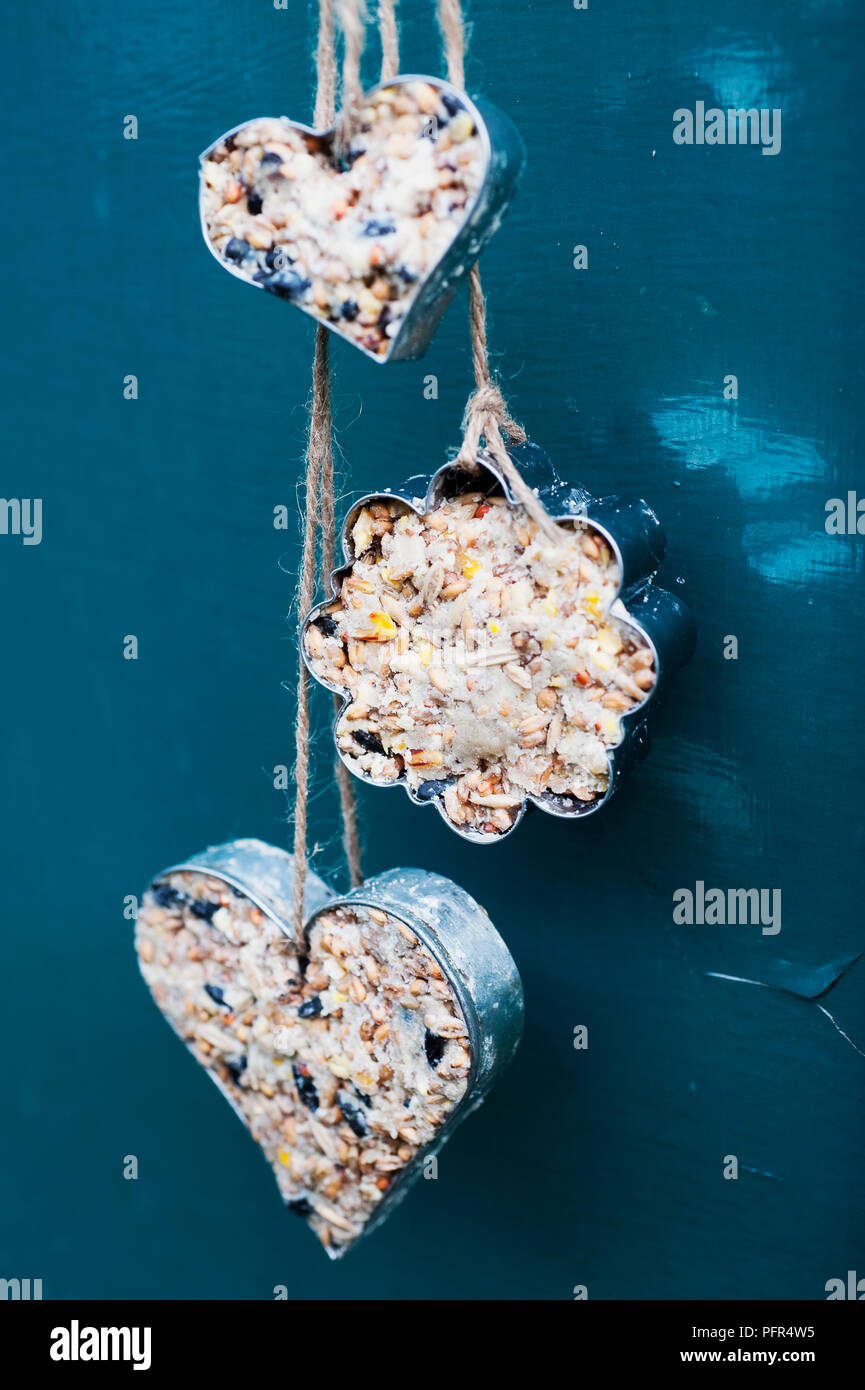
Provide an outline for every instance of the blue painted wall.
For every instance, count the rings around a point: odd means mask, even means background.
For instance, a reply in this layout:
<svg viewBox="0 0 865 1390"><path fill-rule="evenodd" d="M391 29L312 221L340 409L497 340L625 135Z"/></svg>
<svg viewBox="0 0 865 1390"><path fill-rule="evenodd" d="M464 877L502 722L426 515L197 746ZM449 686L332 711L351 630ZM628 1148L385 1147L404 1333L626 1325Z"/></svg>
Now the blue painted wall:
<svg viewBox="0 0 865 1390"><path fill-rule="evenodd" d="M157 1015L138 977L122 901L175 858L239 833L288 844L287 807L271 769L291 759L297 535L272 529L273 506L296 508L312 342L308 320L223 274L200 243L196 207L196 153L224 129L255 114L311 114L313 15L257 0L201 5L93 2L9 13L15 152L3 169L14 212L5 242L4 495L44 499L42 544L0 535L2 594L4 1070L0 1276L42 1277L46 1296L267 1297L282 1283L293 1297L566 1298L582 1283L592 1298L823 1297L826 1280L864 1266L862 1058L817 1004L865 1051L865 965L853 966L820 1001L710 977L709 971L816 989L807 971L862 949L862 536L826 534L826 500L865 486L863 477L860 12L852 0L731 0L721 7L662 0L474 4L468 86L511 110L529 150L522 195L483 262L496 359L516 414L562 468L594 489L642 492L665 520L670 543L663 579L694 606L702 645L656 718L654 752L605 813L575 827L534 816L504 848L476 851L399 795L361 789L367 870L412 863L449 873L484 903L519 960L529 1020L520 1056L488 1104L448 1145L440 1169L370 1242L334 1268L282 1208L260 1155ZM437 465L454 444L471 374L462 296L423 362L380 369L339 343L334 349L341 492L381 487ZM782 109L782 151L673 144L673 112L697 103ZM783 930L674 925L671 895L695 884L782 889ZM312 831L322 872L338 884L341 870L327 737L320 734ZM404 0L403 70L443 71L429 2ZM126 633L139 635L139 661L121 659ZM125 1154L139 1156L140 1180L122 1180ZM122 118L138 115L139 141L122 140ZM122 399L125 374L139 376L139 400ZM423 376L438 376L439 400L423 400ZM577 1024L589 1026L588 1052L571 1046ZM588 270L572 269L574 245L588 247ZM725 1155L739 1157L739 1179L722 1178ZM738 401L722 397L727 375L738 377ZM722 656L729 635L738 636L738 661Z"/></svg>

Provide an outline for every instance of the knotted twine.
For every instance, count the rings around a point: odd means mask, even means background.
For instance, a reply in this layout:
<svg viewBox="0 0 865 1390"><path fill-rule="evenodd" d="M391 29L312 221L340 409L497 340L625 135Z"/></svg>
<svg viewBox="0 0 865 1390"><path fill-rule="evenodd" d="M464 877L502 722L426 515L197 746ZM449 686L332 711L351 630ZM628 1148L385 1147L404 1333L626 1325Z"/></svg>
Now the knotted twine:
<svg viewBox="0 0 865 1390"><path fill-rule="evenodd" d="M535 493L529 488L507 451L503 436L518 444L526 442L525 430L510 415L500 389L491 376L487 343L486 306L478 267L475 263L470 272L470 322L475 388L466 405L462 425L464 439L456 460L467 469L476 469L478 452L482 439L506 478L512 491L545 536L554 543L559 543L560 533ZM458 90L464 90L465 31L460 0L438 0L439 23L444 40L448 79Z"/></svg>

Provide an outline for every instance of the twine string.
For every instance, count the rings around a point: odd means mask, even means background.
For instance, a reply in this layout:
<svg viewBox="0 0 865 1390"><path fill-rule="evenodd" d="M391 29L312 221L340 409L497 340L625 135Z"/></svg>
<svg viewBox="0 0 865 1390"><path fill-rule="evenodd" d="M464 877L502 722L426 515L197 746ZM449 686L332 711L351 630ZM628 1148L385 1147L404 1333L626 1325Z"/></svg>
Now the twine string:
<svg viewBox="0 0 865 1390"><path fill-rule="evenodd" d="M363 96L360 69L365 37L366 14L364 0L337 0L339 21L343 34L344 45L342 75L342 108L336 124L335 141L335 151L338 157L345 157L351 138L358 125Z"/></svg>
<svg viewBox="0 0 865 1390"><path fill-rule="evenodd" d="M444 41L446 62L449 81L461 91L465 88L464 64L465 42L465 31L460 0L438 0L439 21Z"/></svg>
<svg viewBox="0 0 865 1390"><path fill-rule="evenodd" d="M316 53L316 65L317 83L314 110L314 124L317 129L321 129L331 124L334 118L336 95L336 80L337 74L335 50L334 17L333 0L320 0L319 11L319 22Z"/></svg>
<svg viewBox="0 0 865 1390"><path fill-rule="evenodd" d="M320 501L321 553L321 589L326 593L330 592L331 575L335 567L336 538L332 435L332 428L328 432L328 444L322 462ZM335 767L343 831L343 845L348 867L351 886L356 888L362 881L362 873L356 802L352 774L338 756ZM327 364L328 333L326 329L319 325L316 332L317 348L319 335L324 339L325 367L327 378L327 410L329 419L331 411L329 370ZM343 702L335 692L332 699L335 716L339 714Z"/></svg>
<svg viewBox="0 0 865 1390"><path fill-rule="evenodd" d="M319 325L316 330L312 403L306 463L304 528L298 604L302 616L312 607L316 579L315 570L318 497L329 458L332 481L332 454L330 385L327 330ZM308 876L307 835L310 751L309 744L309 697L310 675L299 653L295 738L296 752L295 767L294 862L294 921L296 942L301 943L303 935L305 885Z"/></svg>
<svg viewBox="0 0 865 1390"><path fill-rule="evenodd" d="M306 461L302 555L298 593L298 609L303 616L311 609L316 585L316 548L319 525L321 530L321 585L327 593L335 559L335 526L333 436L328 331L320 324L316 329L312 379L312 397ZM299 652L295 733L295 778L293 915L297 942L303 939L305 889L309 871L307 848L310 757L310 675ZM334 0L320 0L316 58L317 84L314 111L314 125L320 129L332 124L335 114L337 73L335 47ZM339 0L339 18L346 39L343 72L343 100L349 113L358 109L360 94L360 64L364 35L364 16L361 0ZM352 887L362 881L356 806L351 774L338 758L336 768L345 851ZM334 696L334 707L340 708L339 697Z"/></svg>
<svg viewBox="0 0 865 1390"><path fill-rule="evenodd" d="M485 299L478 267L475 263L470 272L470 323L475 389L467 402L462 425L464 439L456 460L467 469L476 469L478 452L482 440L505 476L512 491L541 531L551 541L558 544L560 533L536 494L529 488L507 450L504 437L517 444L526 442L525 430L511 416L498 384L493 380L489 364ZM438 0L439 22L444 41L448 78L455 87L464 91L465 28L459 0Z"/></svg>
<svg viewBox="0 0 865 1390"><path fill-rule="evenodd" d="M382 58L381 65L381 81L387 81L396 76L399 70L399 50L396 17L396 0L379 0L379 28Z"/></svg>

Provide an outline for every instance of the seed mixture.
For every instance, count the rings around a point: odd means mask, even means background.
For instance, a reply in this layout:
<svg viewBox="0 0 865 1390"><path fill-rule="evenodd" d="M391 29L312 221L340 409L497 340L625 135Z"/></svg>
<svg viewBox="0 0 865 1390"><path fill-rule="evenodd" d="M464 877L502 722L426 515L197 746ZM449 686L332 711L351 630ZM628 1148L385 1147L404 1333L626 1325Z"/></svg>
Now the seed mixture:
<svg viewBox="0 0 865 1390"><path fill-rule="evenodd" d="M419 286L457 234L482 183L485 166L483 146L471 113L451 94L421 81L390 86L369 95L341 168L335 163L331 142L298 130L286 118L255 120L216 146L202 165L202 195L204 216L210 241L224 259L276 295L291 300L338 327L345 336L378 356L385 355Z"/></svg>
<svg viewBox="0 0 865 1390"><path fill-rule="evenodd" d="M471 1060L467 1030L454 992L432 955L403 923L373 908L338 908L315 918L304 960L270 917L237 890L203 872L183 870L157 880L144 897L135 931L141 970L160 1010L233 1104L272 1165L282 1196L292 1211L306 1218L331 1256L338 1256L357 1238L398 1175L439 1132L467 1091Z"/></svg>
<svg viewBox="0 0 865 1390"><path fill-rule="evenodd" d="M568 811L603 797L609 785L608 751L622 740L621 716L644 702L655 681L653 652L642 634L628 622L618 597L619 567L603 536L584 521L559 523L560 543L551 544L523 509L500 496L473 491L445 500L420 517L400 500L380 498L361 509L351 533L354 559L337 599L323 606L304 632L305 651L315 677L351 699L337 724L338 746L354 769L380 784L405 780L419 799L438 797L449 820L469 833L499 835L510 830L527 795L542 797Z"/></svg>

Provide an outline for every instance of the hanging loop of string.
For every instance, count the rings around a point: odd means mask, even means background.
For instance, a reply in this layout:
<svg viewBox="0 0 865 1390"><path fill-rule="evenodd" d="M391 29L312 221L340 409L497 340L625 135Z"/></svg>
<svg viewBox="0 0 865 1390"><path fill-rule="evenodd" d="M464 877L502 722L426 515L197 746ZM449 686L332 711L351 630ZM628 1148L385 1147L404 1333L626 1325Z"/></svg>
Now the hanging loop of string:
<svg viewBox="0 0 865 1390"><path fill-rule="evenodd" d="M559 542L560 533L535 493L527 485L507 450L504 435L512 443L525 443L525 430L511 417L501 391L491 374L488 355L485 301L478 266L474 265L470 272L470 322L475 388L467 403L463 420L463 441L458 456L459 463L469 469L475 467L482 439L507 480L511 490L546 537L553 542ZM460 0L438 0L439 23L442 32L449 82L462 91L465 86L464 58L465 48L465 30Z"/></svg>
<svg viewBox="0 0 865 1390"><path fill-rule="evenodd" d="M316 550L318 529L321 533L320 588L328 592L335 561L335 521L333 435L328 331L322 325L316 327L309 434L307 443L302 554L297 605L302 616L312 607L316 584ZM293 914L296 939L302 940L305 888L309 871L307 848L310 763L310 675L299 653L295 735L294 886ZM362 101L360 66L365 34L364 0L337 0L339 22L345 39L342 79L342 108L336 138L348 144ZM320 0L316 57L317 83L313 121L318 130L329 126L335 119L337 76L334 0ZM336 772L345 852L352 888L362 883L361 857L352 774L338 758ZM378 0L383 81L397 74L399 61L395 0ZM342 702L335 694L334 707L338 712Z"/></svg>

